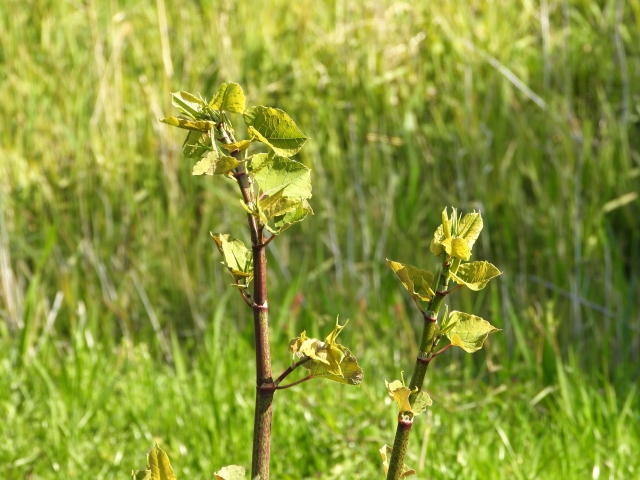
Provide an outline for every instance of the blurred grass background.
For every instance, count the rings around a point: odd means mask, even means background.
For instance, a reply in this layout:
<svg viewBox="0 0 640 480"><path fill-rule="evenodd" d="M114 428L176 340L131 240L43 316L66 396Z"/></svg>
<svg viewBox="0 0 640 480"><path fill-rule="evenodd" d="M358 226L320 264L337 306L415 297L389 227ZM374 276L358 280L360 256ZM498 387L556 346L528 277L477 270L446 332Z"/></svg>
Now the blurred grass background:
<svg viewBox="0 0 640 480"><path fill-rule="evenodd" d="M385 257L427 268L434 266L427 246L445 205L481 210L486 223L475 256L495 263L505 274L477 295L459 291L448 301L453 308L481 315L502 329L477 356L449 353L432 364L427 383L435 405L417 421L408 460L422 478L637 478L640 473L640 404L636 392L640 369L639 269L640 263L640 0L398 2L394 1L197 1L179 2L6 0L0 4L0 348L0 476L7 479L126 478L130 469L144 466L144 454L157 440L170 454L180 479L211 479L213 471L229 463L249 465L254 381L251 314L231 288L207 232L226 232L244 238L244 217L231 182L191 177L191 164L180 157L183 133L156 121L171 112L170 92L184 89L210 97L224 80L242 84L250 102L284 108L311 139L297 158L313 169L315 216L285 233L269 250L273 371L282 371L289 361L286 342L304 329L318 337L329 331L337 315L352 319L341 340L354 351L365 371L365 383L359 390L318 381L279 393L275 404L272 478L279 479L383 478L377 450L394 439L395 414L382 385L412 367L420 318L384 264Z"/></svg>

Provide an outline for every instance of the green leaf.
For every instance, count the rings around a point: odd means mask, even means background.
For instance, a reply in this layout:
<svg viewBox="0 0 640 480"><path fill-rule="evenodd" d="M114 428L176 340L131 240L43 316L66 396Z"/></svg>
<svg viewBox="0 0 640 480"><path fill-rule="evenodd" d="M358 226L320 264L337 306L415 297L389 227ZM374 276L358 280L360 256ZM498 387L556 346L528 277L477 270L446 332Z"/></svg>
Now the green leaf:
<svg viewBox="0 0 640 480"><path fill-rule="evenodd" d="M302 365L309 370L313 377L325 378L340 383L354 385L359 385L363 378L363 371L359 366L355 357L351 355L351 350L335 342L337 337L346 324L341 326L336 322L336 326L323 342L314 338L308 338L305 332L291 341L289 347L295 357L301 358L308 355L311 359Z"/></svg>
<svg viewBox="0 0 640 480"><path fill-rule="evenodd" d="M278 215L274 216L274 226L266 225L266 227L272 234L280 234L295 223L302 221L309 215L313 215L313 211L307 200L305 199L297 203L295 209L289 211L283 215Z"/></svg>
<svg viewBox="0 0 640 480"><path fill-rule="evenodd" d="M203 175L222 175L228 173L238 166L242 162L238 162L234 157L226 156L219 157L216 151L212 151L205 157L195 164L192 171L192 175L196 176Z"/></svg>
<svg viewBox="0 0 640 480"><path fill-rule="evenodd" d="M433 298L434 293L431 287L434 277L430 272L419 269L415 267L386 259L386 265L393 270L403 285L409 292L412 296L417 297L424 301L428 301Z"/></svg>
<svg viewBox="0 0 640 480"><path fill-rule="evenodd" d="M223 110L235 113L242 113L245 109L245 96L241 87L241 86L235 83L223 83L219 88L217 93L209 104L209 107L215 110L221 111Z"/></svg>
<svg viewBox="0 0 640 480"><path fill-rule="evenodd" d="M472 353L482 348L484 342L490 333L500 331L487 321L479 317L458 311L452 311L447 325L453 325L446 334L453 345L461 347L467 352Z"/></svg>
<svg viewBox="0 0 640 480"><path fill-rule="evenodd" d="M189 131L189 132L182 146L183 155L187 158L201 158L204 154L212 149L210 134L197 131Z"/></svg>
<svg viewBox="0 0 640 480"><path fill-rule="evenodd" d="M252 142L251 140L242 140L237 142L228 144L221 144L221 146L225 149L230 152L232 152L236 150L241 151L248 149Z"/></svg>
<svg viewBox="0 0 640 480"><path fill-rule="evenodd" d="M383 461L383 467L386 475L388 473L389 465L393 448L385 444L379 451L382 457ZM412 469L405 464L403 464L402 469L401 478L409 477L410 476L416 474L416 471Z"/></svg>
<svg viewBox="0 0 640 480"><path fill-rule="evenodd" d="M451 273L451 277L456 283L465 285L470 289L474 291L478 291L484 288L491 279L496 277L502 273L491 263L484 261L482 261L461 264L456 273Z"/></svg>
<svg viewBox="0 0 640 480"><path fill-rule="evenodd" d="M135 480L176 480L176 477L171 466L167 454L156 444L147 456L147 470L137 471L132 472L132 478Z"/></svg>
<svg viewBox="0 0 640 480"><path fill-rule="evenodd" d="M427 393L423 391L419 391L412 405L411 406L411 410L415 416L416 416L425 411L427 407L432 405L433 401Z"/></svg>
<svg viewBox="0 0 640 480"><path fill-rule="evenodd" d="M183 129L205 133L210 131L214 127L215 123L207 120L192 120L187 118L170 116L160 120L163 123L181 128Z"/></svg>
<svg viewBox="0 0 640 480"><path fill-rule="evenodd" d="M241 466L233 465L228 466L224 467L219 471L214 473L215 479L218 480L246 480L246 475L245 468Z"/></svg>
<svg viewBox="0 0 640 480"><path fill-rule="evenodd" d="M195 119L200 113L201 107L205 105L202 100L189 93L184 91L172 93L173 101L172 99L172 104L177 108L184 114L189 116Z"/></svg>
<svg viewBox="0 0 640 480"><path fill-rule="evenodd" d="M279 155L289 157L296 154L302 147L308 138L302 133L293 121L284 111L274 108L262 106L257 106L248 109L244 112L243 116L249 132L252 137L268 145Z"/></svg>
<svg viewBox="0 0 640 480"><path fill-rule="evenodd" d="M483 221L480 212L474 212L465 215L459 223L457 235L465 240L470 250L473 246L483 228Z"/></svg>
<svg viewBox="0 0 640 480"><path fill-rule="evenodd" d="M223 265L227 267L234 278L236 284L248 285L253 277L253 256L251 251L245 247L242 241L234 239L227 234L217 236L211 235L224 259ZM240 280L246 280L242 284Z"/></svg>
<svg viewBox="0 0 640 480"><path fill-rule="evenodd" d="M251 165L253 169L257 159L259 163L259 168L254 175L255 181L259 184L262 194L270 195L279 189L286 184L286 188L283 192L283 197L299 199L306 199L312 196L311 189L310 169L304 165L294 160L280 156L275 156L271 158L252 159Z"/></svg>

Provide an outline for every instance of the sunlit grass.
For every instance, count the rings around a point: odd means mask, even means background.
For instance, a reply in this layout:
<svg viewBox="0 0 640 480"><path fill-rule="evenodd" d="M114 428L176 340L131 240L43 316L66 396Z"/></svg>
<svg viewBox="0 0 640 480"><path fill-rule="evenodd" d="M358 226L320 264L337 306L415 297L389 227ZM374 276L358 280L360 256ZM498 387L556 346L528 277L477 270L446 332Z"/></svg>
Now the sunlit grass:
<svg viewBox="0 0 640 480"><path fill-rule="evenodd" d="M210 95L223 80L243 84L250 101L285 108L310 138L301 159L313 169L315 215L274 242L269 258L274 358L284 368L287 341L304 329L319 337L338 315L351 319L345 338L365 367L365 386L355 391L318 383L277 395L275 447L274 466L274 478L375 478L379 471L377 448L393 439L393 409L384 403L383 383L411 365L418 319L384 264L385 257L425 267L430 237L444 205L482 210L486 225L477 256L491 259L506 275L478 296L455 292L454 308L478 312L503 329L475 361L458 354L452 367L441 357L428 376L435 403L429 418L419 420L409 459L421 478L593 478L633 478L638 475L638 400L633 396L640 356L638 293L640 169L639 139L640 2L625 2L343 2L26 2L10 0L0 3L0 315L0 393L0 477L33 478L114 478L144 464L144 453L157 437L168 449L183 478L208 478L222 463L248 463L253 379L250 312L233 296L208 231L245 235L231 183L191 177L191 166L180 157L181 134L156 121L172 111L169 92L184 89ZM153 333L150 319L157 319L162 334Z"/></svg>

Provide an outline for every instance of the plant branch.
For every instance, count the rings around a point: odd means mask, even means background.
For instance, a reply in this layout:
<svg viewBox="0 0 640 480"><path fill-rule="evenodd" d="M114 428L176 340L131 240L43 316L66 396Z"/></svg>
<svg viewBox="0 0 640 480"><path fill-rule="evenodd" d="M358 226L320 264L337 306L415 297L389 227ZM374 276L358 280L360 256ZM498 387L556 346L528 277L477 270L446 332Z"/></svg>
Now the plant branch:
<svg viewBox="0 0 640 480"><path fill-rule="evenodd" d="M276 390L281 390L286 389L305 382L313 378L313 374L309 374L307 377L283 386L276 386Z"/></svg>
<svg viewBox="0 0 640 480"><path fill-rule="evenodd" d="M447 345L431 355L430 359L432 359L444 352L455 345L451 344L449 344Z"/></svg>
<svg viewBox="0 0 640 480"><path fill-rule="evenodd" d="M254 305L252 301L249 300L250 296L245 291L245 289L240 289L240 292L243 299L247 305L251 308L253 308Z"/></svg>
<svg viewBox="0 0 640 480"><path fill-rule="evenodd" d="M308 361L310 357L306 355L300 359L296 362L288 367L274 382L274 383L277 387L281 382L285 378L297 368Z"/></svg>

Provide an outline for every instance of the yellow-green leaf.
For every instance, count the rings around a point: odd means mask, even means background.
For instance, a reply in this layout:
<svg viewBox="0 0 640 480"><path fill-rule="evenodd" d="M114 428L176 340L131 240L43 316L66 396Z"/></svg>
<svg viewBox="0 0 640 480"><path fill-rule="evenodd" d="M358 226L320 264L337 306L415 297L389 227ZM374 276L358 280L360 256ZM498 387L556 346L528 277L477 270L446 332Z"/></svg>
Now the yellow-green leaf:
<svg viewBox="0 0 640 480"><path fill-rule="evenodd" d="M189 132L182 146L183 155L187 158L201 158L204 154L212 149L210 134L197 131L189 131Z"/></svg>
<svg viewBox="0 0 640 480"><path fill-rule="evenodd" d="M399 380L396 380L390 383L385 380L385 385L389 396L394 399L398 407L399 412L409 412L412 410L409 401L409 397L412 392L409 388L405 386L403 382Z"/></svg>
<svg viewBox="0 0 640 480"><path fill-rule="evenodd" d="M496 277L502 273L491 263L484 261L479 261L477 262L473 262L461 264L455 274L452 271L451 277L456 283L465 285L470 289L474 291L478 291L484 288L491 279Z"/></svg>
<svg viewBox="0 0 640 480"><path fill-rule="evenodd" d="M241 279L245 280L244 285L248 285L253 277L253 256L251 251L246 248L242 241L234 239L227 234L217 236L211 235L224 259L223 265L227 267L234 278L236 284L240 284Z"/></svg>
<svg viewBox="0 0 640 480"><path fill-rule="evenodd" d="M363 378L363 373L357 362L356 358L352 356L350 350L342 345L336 343L336 338L345 325L336 324L336 326L323 341L313 338L308 338L304 331L299 337L292 340L289 346L295 357L301 358L306 355L311 359L303 364L313 377L325 378L340 383L354 385L359 385Z"/></svg>
<svg viewBox="0 0 640 480"><path fill-rule="evenodd" d="M295 223L302 221L309 215L313 215L313 211L307 200L303 199L302 201L298 201L294 209L288 211L282 215L274 215L274 226L266 225L266 227L272 234L278 234L285 230Z"/></svg>
<svg viewBox="0 0 640 480"><path fill-rule="evenodd" d="M386 475L388 473L389 465L393 448L385 444L379 451L382 457L383 461L383 467ZM416 474L416 471L412 469L405 464L403 464L402 469L401 478L409 477L410 476Z"/></svg>
<svg viewBox="0 0 640 480"><path fill-rule="evenodd" d="M459 223L458 228L457 236L463 238L466 242L469 248L471 250L483 227L483 221L480 212L474 212L465 215Z"/></svg>
<svg viewBox="0 0 640 480"><path fill-rule="evenodd" d="M411 405L411 410L415 417L416 416L425 411L427 407L432 405L432 400L428 394L424 391L420 391L416 396L415 400Z"/></svg>
<svg viewBox="0 0 640 480"><path fill-rule="evenodd" d="M206 120L194 120L182 117L171 116L160 120L161 122L184 129L194 131L201 132L205 133L210 131L214 126L214 122Z"/></svg>
<svg viewBox="0 0 640 480"><path fill-rule="evenodd" d="M246 480L246 475L245 468L241 466L233 465L229 465L214 473L215 479L218 480Z"/></svg>
<svg viewBox="0 0 640 480"><path fill-rule="evenodd" d="M432 299L434 295L431 285L434 278L433 274L427 271L421 270L413 266L404 264L386 259L386 264L397 276L403 285L409 292L412 296L417 297L424 301L428 301Z"/></svg>
<svg viewBox="0 0 640 480"><path fill-rule="evenodd" d="M490 333L500 331L487 321L479 317L458 311L452 311L447 325L454 325L446 334L453 345L461 347L467 352L472 353L482 348L484 342Z"/></svg>
<svg viewBox="0 0 640 480"><path fill-rule="evenodd" d="M280 156L275 156L263 160L254 178L258 184L262 193L268 195L286 185L286 189L283 192L283 197L295 199L309 199L312 195L311 190L310 169L304 165L294 160Z"/></svg>
<svg viewBox="0 0 640 480"><path fill-rule="evenodd" d="M143 471L142 470L143 476L134 477L135 479L154 480L176 480L176 477L171 466L167 454L156 444L152 450L149 453L147 457L147 471ZM151 476L148 476L147 472L148 471ZM136 472L140 474L142 472Z"/></svg>
<svg viewBox="0 0 640 480"><path fill-rule="evenodd" d="M214 97L209 104L210 109L221 111L223 110L235 113L242 113L245 109L245 97L241 86L235 83L223 83Z"/></svg>
<svg viewBox="0 0 640 480"><path fill-rule="evenodd" d="M463 260L469 260L471 256L471 252L469 247L466 241L462 238L451 238L453 239L448 239L444 242L442 244L445 249L450 256L456 258Z"/></svg>
<svg viewBox="0 0 640 480"><path fill-rule="evenodd" d="M219 157L216 151L212 151L194 165L192 172L192 175L196 176L203 175L222 175L230 172L240 164L234 157L226 156Z"/></svg>
<svg viewBox="0 0 640 480"><path fill-rule="evenodd" d="M221 144L221 146L225 149L230 152L232 152L236 150L241 151L248 149L252 142L251 140L242 140L237 142L228 144Z"/></svg>
<svg viewBox="0 0 640 480"><path fill-rule="evenodd" d="M201 107L204 106L204 102L197 97L189 93L184 91L172 93L172 103L180 112L193 118L195 118L199 115Z"/></svg>
<svg viewBox="0 0 640 480"><path fill-rule="evenodd" d="M268 145L279 155L289 157L296 154L302 147L308 138L302 133L293 121L284 111L274 108L262 106L256 106L246 110L243 115L246 125L247 123L249 133L252 137Z"/></svg>

